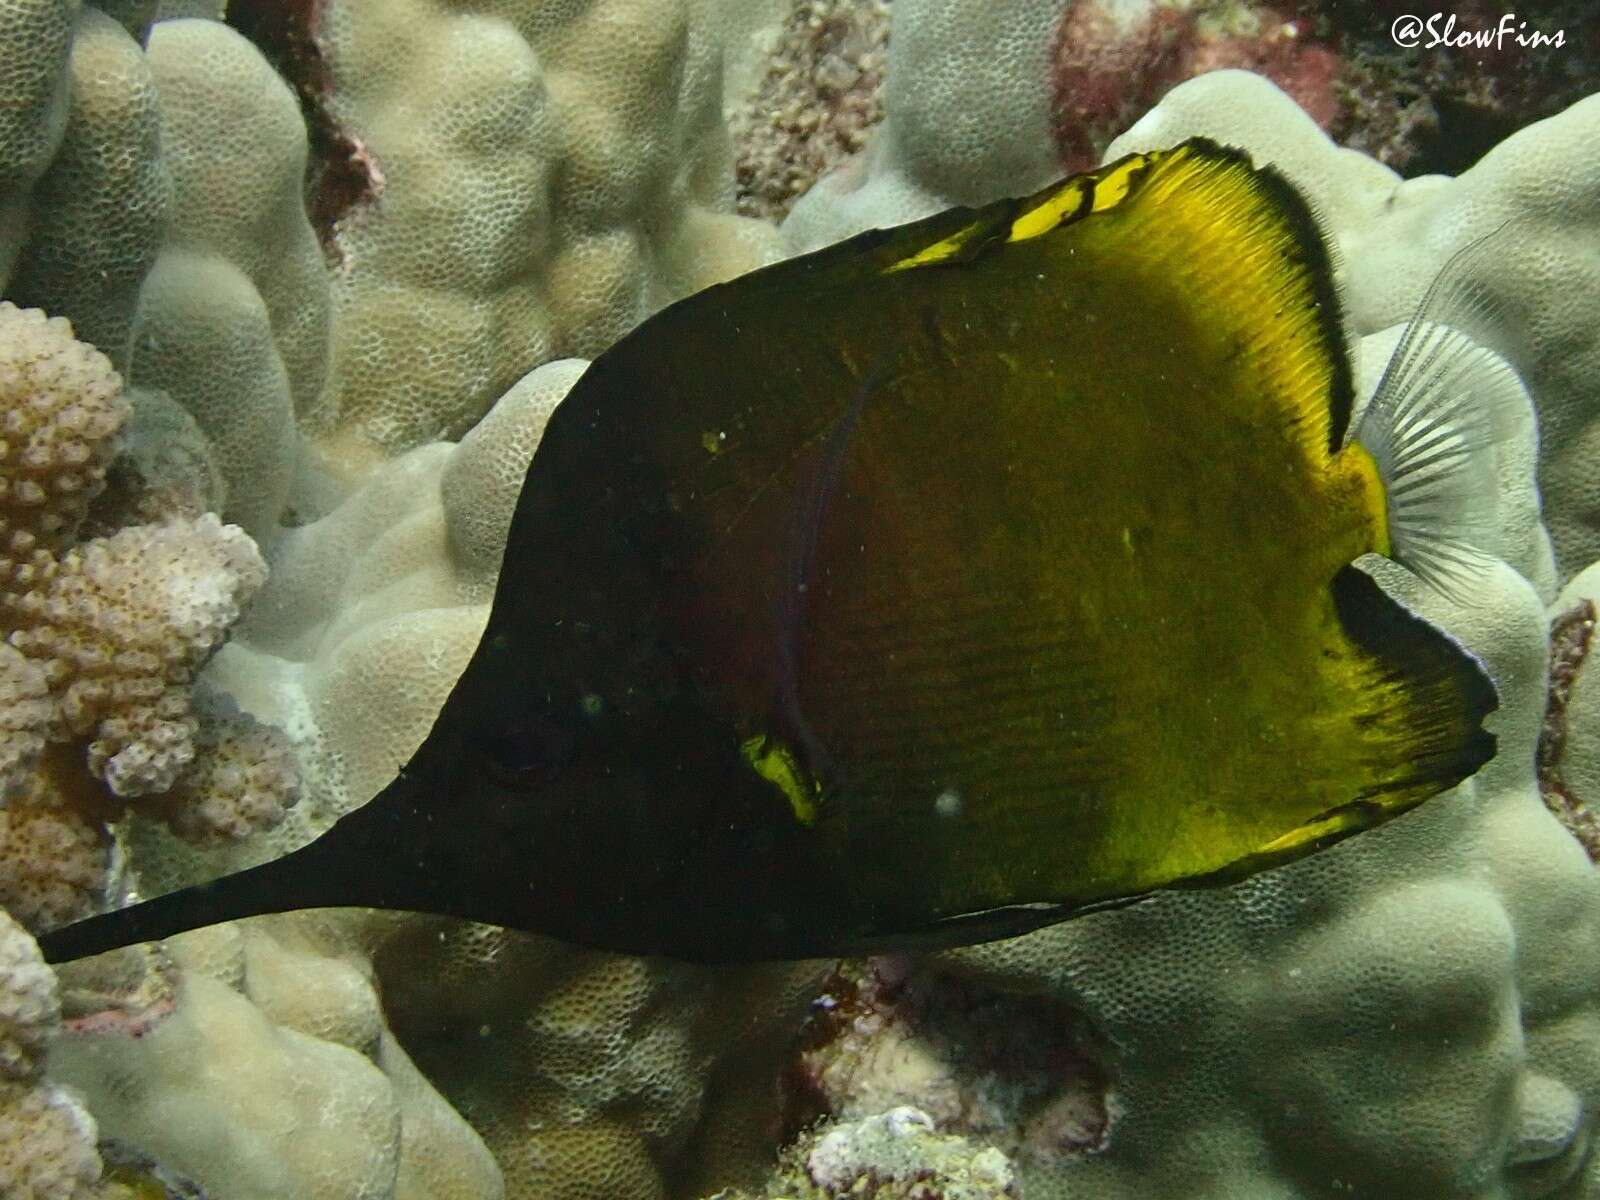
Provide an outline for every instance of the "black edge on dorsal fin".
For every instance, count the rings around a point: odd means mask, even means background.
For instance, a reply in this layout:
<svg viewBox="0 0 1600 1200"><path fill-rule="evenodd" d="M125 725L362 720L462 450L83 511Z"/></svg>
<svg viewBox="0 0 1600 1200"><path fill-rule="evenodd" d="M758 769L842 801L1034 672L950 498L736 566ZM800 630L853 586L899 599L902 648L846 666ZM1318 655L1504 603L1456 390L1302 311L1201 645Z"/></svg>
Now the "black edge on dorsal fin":
<svg viewBox="0 0 1600 1200"><path fill-rule="evenodd" d="M894 229L879 249L899 255L885 269L958 267L1017 241L1049 236L1118 207L1142 191L1153 180L1171 175L1158 169L1162 163L1239 169L1247 173L1264 210L1282 223L1281 254L1291 273L1305 279L1319 357L1328 364L1326 452L1334 455L1346 442L1354 406L1354 375L1337 284L1338 258L1315 207L1280 170L1270 164L1258 167L1246 149L1195 136L1166 149L1130 153L1090 171L1062 179L1021 199L1001 202L976 210L959 210L961 225L948 232L945 222L957 218L957 212Z"/></svg>
<svg viewBox="0 0 1600 1200"><path fill-rule="evenodd" d="M1212 152L1230 154L1253 168L1262 188L1274 201L1294 233L1292 254L1311 284L1318 328L1332 371L1328 395L1329 413L1329 454L1336 453L1344 444L1349 433L1355 398L1354 375L1337 281L1339 258L1318 210L1274 164L1255 166L1249 153L1240 148L1222 145L1207 138L1193 138L1191 143Z"/></svg>

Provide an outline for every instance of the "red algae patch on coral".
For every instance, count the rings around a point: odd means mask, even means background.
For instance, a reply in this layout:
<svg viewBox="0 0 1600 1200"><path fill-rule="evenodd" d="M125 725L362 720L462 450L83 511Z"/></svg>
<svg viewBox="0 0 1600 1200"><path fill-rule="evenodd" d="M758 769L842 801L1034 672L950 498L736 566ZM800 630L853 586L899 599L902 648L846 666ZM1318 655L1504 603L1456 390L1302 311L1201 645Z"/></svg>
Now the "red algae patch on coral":
<svg viewBox="0 0 1600 1200"><path fill-rule="evenodd" d="M1098 162L1108 144L1179 82L1216 69L1241 68L1263 75L1285 91L1322 126L1327 127L1339 112L1334 86L1340 61L1332 46L1317 33L1320 24L1267 8L1230 3L1121 5L1091 0L1068 7L1056 27L1052 57L1053 131L1063 167L1080 171Z"/></svg>
<svg viewBox="0 0 1600 1200"><path fill-rule="evenodd" d="M1247 69L1274 82L1339 143L1369 153L1402 174L1463 171L1486 149L1522 125L1557 112L1594 89L1600 53L1600 23L1591 6L1571 0L1551 0L1519 9L1507 26L1502 9L1467 2L1410 35L1405 5L1348 5L1335 0L1263 3L1252 0L1087 0L1067 6L1056 26L1051 61L1054 135L1063 167L1077 171L1098 162L1107 145L1178 83L1218 69Z"/></svg>
<svg viewBox="0 0 1600 1200"><path fill-rule="evenodd" d="M326 0L234 0L227 7L226 22L250 40L293 88L305 119L310 156L306 193L310 219L325 252L333 259L342 256L334 236L339 223L377 201L382 192L383 174L368 147L335 117L328 102L333 83L318 28L327 6Z"/></svg>

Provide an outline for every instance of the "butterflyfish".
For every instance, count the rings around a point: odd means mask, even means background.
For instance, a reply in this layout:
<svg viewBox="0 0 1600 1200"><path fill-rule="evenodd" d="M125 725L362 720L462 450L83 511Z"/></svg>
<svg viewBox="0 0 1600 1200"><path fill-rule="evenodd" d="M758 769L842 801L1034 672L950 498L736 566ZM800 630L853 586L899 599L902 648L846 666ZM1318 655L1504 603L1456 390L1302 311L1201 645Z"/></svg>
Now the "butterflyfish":
<svg viewBox="0 0 1600 1200"><path fill-rule="evenodd" d="M1473 451L1473 397L1445 384L1454 352L1437 325L1413 325L1359 427L1331 252L1307 204L1283 176L1235 150L1197 139L1072 176L1036 194L868 233L694 294L645 321L594 360L549 421L521 491L486 632L425 742L385 791L285 858L44 934L44 954L60 961L247 915L329 905L419 910L513 927L607 950L701 961L759 960L940 947L1006 936L1173 887L1227 884L1376 825L1465 780L1492 756L1496 690L1476 658L1387 595L1353 560L1377 552L1447 584L1468 549L1443 518Z"/></svg>

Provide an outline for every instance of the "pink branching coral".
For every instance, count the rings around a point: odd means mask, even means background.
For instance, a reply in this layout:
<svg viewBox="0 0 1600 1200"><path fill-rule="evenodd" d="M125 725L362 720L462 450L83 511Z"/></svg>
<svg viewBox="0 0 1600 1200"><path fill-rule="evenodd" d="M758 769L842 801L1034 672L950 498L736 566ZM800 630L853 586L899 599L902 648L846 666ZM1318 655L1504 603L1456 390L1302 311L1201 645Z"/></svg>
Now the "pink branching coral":
<svg viewBox="0 0 1600 1200"><path fill-rule="evenodd" d="M11 798L0 814L0 901L30 928L46 928L91 912L104 893L111 840L107 826L134 804L196 842L233 838L276 824L297 794L298 780L285 738L221 700L194 703L195 679L266 576L265 564L250 537L211 514L188 511L190 489L154 488L142 475L126 493L143 519L168 492L182 502L156 519L122 526L97 506L93 517L101 536L83 536L91 505L102 491L130 406L106 357L73 339L70 324L0 302L0 636L0 793Z"/></svg>

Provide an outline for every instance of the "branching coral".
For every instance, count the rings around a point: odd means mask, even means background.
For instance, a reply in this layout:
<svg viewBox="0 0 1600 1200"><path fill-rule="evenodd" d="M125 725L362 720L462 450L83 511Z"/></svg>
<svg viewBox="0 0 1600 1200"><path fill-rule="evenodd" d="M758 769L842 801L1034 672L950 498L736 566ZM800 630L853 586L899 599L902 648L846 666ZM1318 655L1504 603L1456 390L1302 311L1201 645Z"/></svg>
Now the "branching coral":
<svg viewBox="0 0 1600 1200"><path fill-rule="evenodd" d="M0 910L0 1192L10 1200L89 1200L97 1195L102 1164L95 1148L97 1126L78 1100L44 1079L45 1054L60 1032L61 1016L56 977L42 961L31 938L4 912Z"/></svg>
<svg viewBox="0 0 1600 1200"><path fill-rule="evenodd" d="M29 585L40 561L69 544L104 483L107 467L116 451L116 435L130 413L119 378L104 355L74 337L70 322L0 300L0 583L9 591Z"/></svg>
<svg viewBox="0 0 1600 1200"><path fill-rule="evenodd" d="M0 906L30 929L47 929L90 914L105 898L111 858L111 839L104 822L112 807L83 770L82 756L71 747L53 746L27 777L24 790L0 812Z"/></svg>
<svg viewBox="0 0 1600 1200"><path fill-rule="evenodd" d="M109 841L106 826L131 798L160 797L149 808L195 839L233 836L276 823L296 793L297 776L280 734L218 704L194 708L191 684L265 577L265 564L248 536L209 513L121 527L102 508L98 519L111 531L82 541L80 535L103 485L130 407L107 357L75 339L67 322L0 302L0 539L0 629L4 634L5 790L15 797L0 815L0 901L35 929L84 915L105 889ZM147 461L142 481L125 498L150 503L163 468ZM58 745L39 762L44 738Z"/></svg>
<svg viewBox="0 0 1600 1200"><path fill-rule="evenodd" d="M208 514L198 519L131 527L71 549L41 571L29 589L0 599L0 618L8 625L10 643L43 667L55 707L53 736L60 740L86 738L89 768L118 796L131 797L167 791L193 759L196 724L188 689L196 671L219 645L247 597L265 580L266 568L249 537Z"/></svg>
<svg viewBox="0 0 1600 1200"><path fill-rule="evenodd" d="M0 643L0 803L26 787L30 772L44 746L52 711L44 676L40 668L8 644Z"/></svg>

